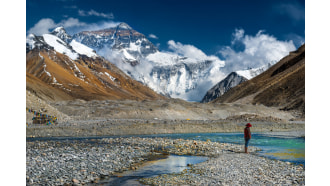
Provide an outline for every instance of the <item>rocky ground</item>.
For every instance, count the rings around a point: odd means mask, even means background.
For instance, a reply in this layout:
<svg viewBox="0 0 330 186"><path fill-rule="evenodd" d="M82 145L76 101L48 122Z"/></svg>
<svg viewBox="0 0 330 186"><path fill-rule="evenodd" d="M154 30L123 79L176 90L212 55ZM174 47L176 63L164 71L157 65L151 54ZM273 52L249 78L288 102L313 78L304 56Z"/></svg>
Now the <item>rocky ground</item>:
<svg viewBox="0 0 330 186"><path fill-rule="evenodd" d="M30 141L26 141L26 185L81 185L99 182L99 180L123 171L131 169L136 169L145 161L162 153L197 155L213 157L206 162L197 165L179 174L164 175L149 179L142 179L143 183L158 185L170 185L174 184L189 185L211 185L215 184L226 185L289 185L293 184L304 185L304 167L258 157L252 153L258 149L252 147L249 155L241 153L243 147L237 145L187 140L174 140L159 138L133 138L114 138L82 140ZM253 124L252 132L270 132L275 135L298 136L304 136L305 125L304 118L297 118L294 113L281 111L277 108L271 108L260 105L232 104L211 104L191 103L175 99L139 102L130 100L85 101L81 100L54 102L46 102L27 92L27 99L26 108L36 110L46 110L46 114L58 117L58 122L54 125L46 125L32 124L33 113L26 112L26 137L57 137L109 136L139 134L232 132L242 132L245 124L249 122Z"/></svg>
<svg viewBox="0 0 330 186"><path fill-rule="evenodd" d="M172 133L189 133L212 132L241 132L247 122L252 123L254 132L294 131L300 131L304 130L304 122L297 123L297 119L292 113L278 110L277 108L271 108L260 105L230 104L213 104L191 103L175 99L151 101L137 101L127 100L115 101L111 100L95 101L85 101L81 100L54 102L49 103L41 100L31 94L27 94L27 108L31 108L34 110L47 110L46 114L58 117L58 124L49 126L32 124L33 113L27 113L27 120L26 137L33 137L64 136L106 136L132 134L149 134Z"/></svg>
<svg viewBox="0 0 330 186"><path fill-rule="evenodd" d="M227 144L208 141L202 141L175 139L157 138L147 138L131 137L129 138L111 138L69 141L65 140L60 141L31 141L26 143L26 181L27 185L83 185L91 183L96 183L103 179L123 171L136 169L151 157L155 156L161 153L184 155L195 155L211 157L208 161L195 165L191 169L186 170L179 174L162 175L157 177L142 179L145 184L158 185L185 185L211 185L220 183L226 185L241 185L250 184L254 185L277 184L304 184L304 167L279 161L270 160L253 155L258 149L254 147L250 147L251 154L243 154L241 145Z"/></svg>
<svg viewBox="0 0 330 186"><path fill-rule="evenodd" d="M145 184L152 185L305 185L305 171L303 166L290 164L290 163L267 159L250 154L240 153L232 153L228 152L228 153L219 154L219 156L210 159L205 162L195 165L191 168L178 174L167 174L149 178L144 178L140 180Z"/></svg>

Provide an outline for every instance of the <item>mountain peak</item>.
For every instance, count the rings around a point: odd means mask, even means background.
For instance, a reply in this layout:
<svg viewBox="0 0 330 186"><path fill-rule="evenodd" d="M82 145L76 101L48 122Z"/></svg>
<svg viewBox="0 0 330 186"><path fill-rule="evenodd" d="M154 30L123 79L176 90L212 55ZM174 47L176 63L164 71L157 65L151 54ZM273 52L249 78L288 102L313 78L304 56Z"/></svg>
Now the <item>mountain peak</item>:
<svg viewBox="0 0 330 186"><path fill-rule="evenodd" d="M117 26L118 29L125 30L132 30L132 28L126 23L123 22L121 23Z"/></svg>
<svg viewBox="0 0 330 186"><path fill-rule="evenodd" d="M72 37L71 36L67 34L66 29L65 31L64 27L61 26L56 28L51 32L51 34L56 36L63 40L64 42L65 40L68 44L72 39Z"/></svg>
<svg viewBox="0 0 330 186"><path fill-rule="evenodd" d="M57 27L50 33L58 33L67 34L66 31L63 26L59 26L61 27Z"/></svg>

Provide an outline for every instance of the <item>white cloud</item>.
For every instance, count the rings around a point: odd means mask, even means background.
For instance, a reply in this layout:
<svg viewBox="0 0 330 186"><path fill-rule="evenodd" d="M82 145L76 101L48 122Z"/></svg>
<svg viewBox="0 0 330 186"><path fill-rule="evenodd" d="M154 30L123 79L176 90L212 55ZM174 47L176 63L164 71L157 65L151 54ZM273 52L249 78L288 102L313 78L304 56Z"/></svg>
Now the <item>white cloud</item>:
<svg viewBox="0 0 330 186"><path fill-rule="evenodd" d="M192 58L198 60L210 60L220 62L224 64L224 62L220 60L217 56L212 55L208 56L201 50L192 45L187 44L183 44L179 42L176 42L172 40L170 40L169 42L168 40L169 49L173 51L175 54L186 57Z"/></svg>
<svg viewBox="0 0 330 186"><path fill-rule="evenodd" d="M78 10L78 14L81 16L92 16L101 17L109 19L114 19L114 17L113 13L101 13L96 11L92 9L91 10L87 12L87 11L82 10Z"/></svg>
<svg viewBox="0 0 330 186"><path fill-rule="evenodd" d="M41 35L49 32L49 29L55 28L56 26L55 22L51 19L49 18L46 18L42 19L31 28L28 31L29 34L33 33L33 34L37 35Z"/></svg>
<svg viewBox="0 0 330 186"><path fill-rule="evenodd" d="M158 37L157 36L153 34L149 34L149 36L147 37L154 39L158 39Z"/></svg>
<svg viewBox="0 0 330 186"><path fill-rule="evenodd" d="M63 20L57 25L60 25L64 27L65 28L73 27L77 27L86 26L87 24L83 22L80 22L78 19L74 18L68 18L67 20Z"/></svg>
<svg viewBox="0 0 330 186"><path fill-rule="evenodd" d="M258 67L265 65L270 62L276 62L285 56L289 54L290 51L297 50L292 40L288 41L280 41L273 36L266 34L262 31L259 31L255 36L245 35L243 29L236 29L233 35L232 46L226 46L218 52L225 58L226 65L224 69L228 73L239 70L243 70L249 67L253 68ZM240 51L233 49L235 44L237 42L243 45L244 48Z"/></svg>
<svg viewBox="0 0 330 186"><path fill-rule="evenodd" d="M97 23L89 23L81 22L78 18L68 18L60 21L59 23L55 23L52 19L48 18L44 18L42 19L31 28L28 30L28 34L42 35L43 34L48 33L53 29L59 26L63 26L69 34L73 34L81 31L90 30L98 30L116 26L120 23L119 22L109 21L104 21Z"/></svg>

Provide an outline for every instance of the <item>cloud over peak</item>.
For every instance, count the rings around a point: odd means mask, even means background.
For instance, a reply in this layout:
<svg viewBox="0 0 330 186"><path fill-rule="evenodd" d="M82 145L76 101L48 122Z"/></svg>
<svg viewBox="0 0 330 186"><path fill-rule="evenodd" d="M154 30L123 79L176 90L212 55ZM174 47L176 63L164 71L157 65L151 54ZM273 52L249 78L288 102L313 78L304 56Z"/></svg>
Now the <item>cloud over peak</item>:
<svg viewBox="0 0 330 186"><path fill-rule="evenodd" d="M68 33L72 34L77 33L81 31L90 30L90 31L103 29L111 27L116 27L119 23L120 22L115 22L111 20L98 22L99 23L89 23L81 22L79 19L70 17L69 18L61 20L61 21L57 23L53 20L49 18L44 18L38 21L33 27L28 30L28 34L33 34L40 35L48 33L53 29L59 26L63 26L66 30Z"/></svg>
<svg viewBox="0 0 330 186"><path fill-rule="evenodd" d="M98 12L92 9L90 11L78 10L78 14L81 16L92 16L101 17L109 19L114 19L114 17L113 13L104 13Z"/></svg>
<svg viewBox="0 0 330 186"><path fill-rule="evenodd" d="M153 34L149 34L148 37L154 39L158 39L158 37L157 36Z"/></svg>
<svg viewBox="0 0 330 186"><path fill-rule="evenodd" d="M262 29L254 36L246 35L244 29L236 29L233 34L233 38L230 46L223 47L219 52L225 59L226 63L225 70L229 73L233 71L241 70L248 67L254 68L262 66L267 64L270 62L276 62L285 56L291 51L297 50L292 40L288 41L282 41L278 40L273 36L266 34ZM240 50L237 50L237 45L240 45Z"/></svg>

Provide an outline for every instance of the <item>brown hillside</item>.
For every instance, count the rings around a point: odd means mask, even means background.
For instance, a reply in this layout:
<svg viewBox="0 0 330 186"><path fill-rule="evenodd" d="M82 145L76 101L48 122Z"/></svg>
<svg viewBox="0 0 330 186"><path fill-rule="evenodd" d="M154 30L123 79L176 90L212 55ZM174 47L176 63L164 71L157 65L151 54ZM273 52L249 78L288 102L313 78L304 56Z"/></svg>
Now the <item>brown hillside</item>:
<svg viewBox="0 0 330 186"><path fill-rule="evenodd" d="M296 52L292 52L266 71L252 79L241 84L233 88L213 102L220 103L226 103L235 102L255 104L262 104L266 106L270 106L279 107L284 110L294 110L299 111L303 116L305 109L305 45L302 45Z"/></svg>
<svg viewBox="0 0 330 186"><path fill-rule="evenodd" d="M103 100L107 99L112 100L125 99L138 100L151 99L149 100L160 99L164 99L164 97L156 93L149 88L134 80L129 77L112 64L99 57L95 58L90 58L86 56L81 57L77 60L73 61L65 55L51 50L43 50L33 49L26 54L26 86L27 90L39 97L44 99L53 101L62 100L82 99L85 100Z"/></svg>

